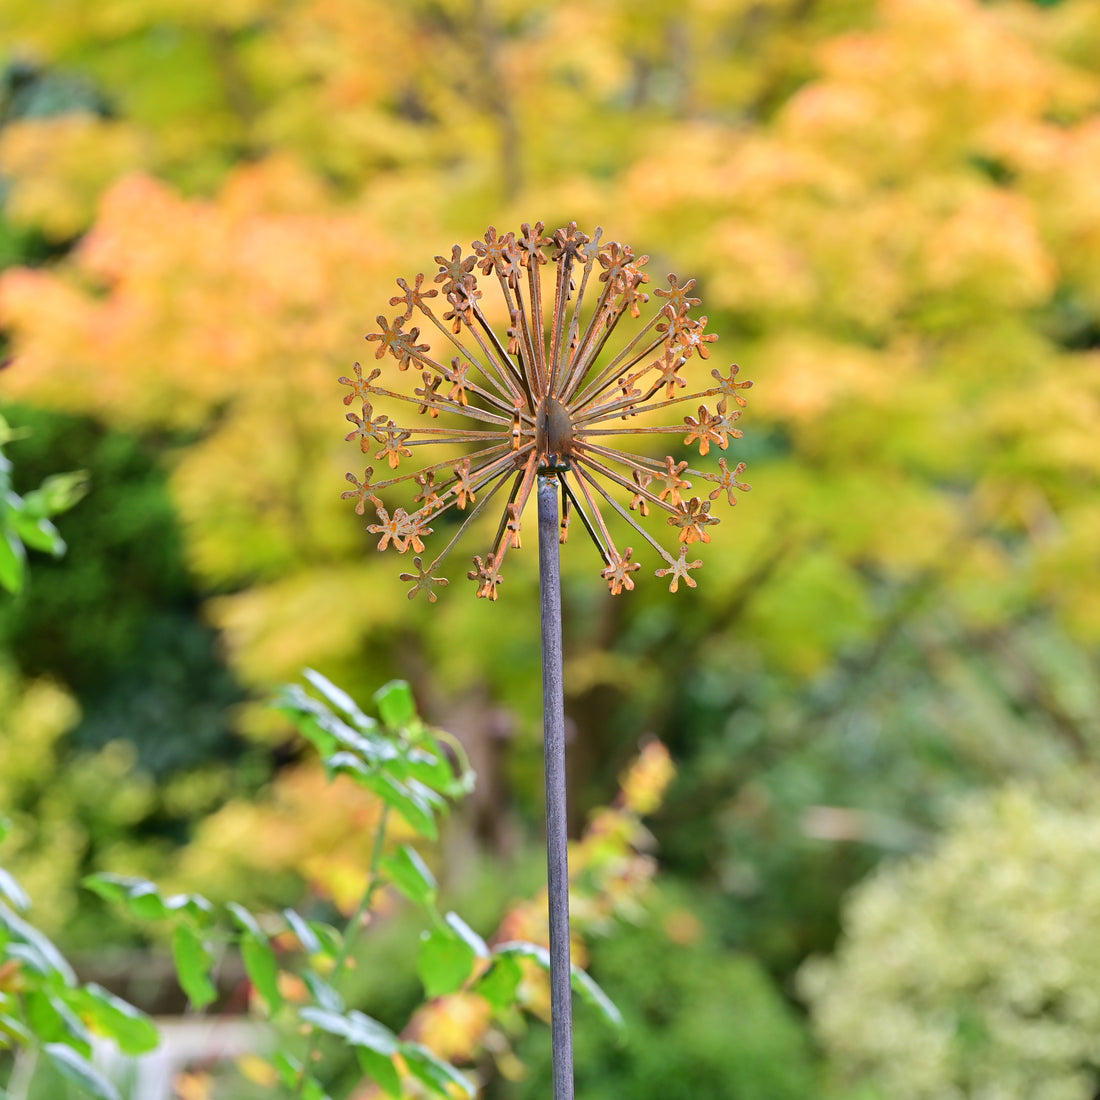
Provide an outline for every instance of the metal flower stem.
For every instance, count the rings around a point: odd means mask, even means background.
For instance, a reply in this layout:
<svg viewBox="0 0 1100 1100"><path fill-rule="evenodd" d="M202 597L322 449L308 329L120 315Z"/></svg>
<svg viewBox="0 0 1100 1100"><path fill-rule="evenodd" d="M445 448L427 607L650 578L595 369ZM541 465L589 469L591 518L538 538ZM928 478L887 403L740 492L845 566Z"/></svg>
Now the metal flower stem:
<svg viewBox="0 0 1100 1100"><path fill-rule="evenodd" d="M354 364L343 404L361 407L344 415L354 429L344 437L377 464L346 475L358 515L376 514L366 531L379 537L378 551L413 552L412 570L400 574L411 600L421 594L432 604L449 584L443 564L467 531L482 528L488 510L502 506L492 541L465 572L480 598L497 601L507 555L521 548L522 518L537 484L543 665L554 1100L574 1100L559 541L565 542L574 516L595 546L610 596L633 590L642 562L633 560L634 548L655 551L663 564L654 572L672 591L697 587L692 546L711 542L715 502L734 505L744 463L731 470L722 456L717 471L694 467L679 452L694 445L701 459L737 439L747 381L737 381L737 366L689 381L718 335L706 332L707 316L693 317L695 280L668 275L668 286L653 289L661 303L646 321L648 256L569 223L548 235L540 221L502 235L491 225L466 254L460 244L435 257L436 273L396 279L400 293L388 299L398 314L377 314L378 330L366 334L376 360L393 359L414 385L385 380L381 366ZM633 453L643 437L653 443L665 437L678 453ZM687 405L695 411L660 424L651 416ZM437 528L445 544L429 553L427 541ZM508 326L499 332L489 318L506 316ZM655 536L664 530L672 551Z"/></svg>
<svg viewBox="0 0 1100 1100"><path fill-rule="evenodd" d="M567 838L565 747L559 535L558 478L552 470L539 472L537 488L543 680L544 736L550 956L553 1087L553 1100L574 1100L568 857Z"/></svg>

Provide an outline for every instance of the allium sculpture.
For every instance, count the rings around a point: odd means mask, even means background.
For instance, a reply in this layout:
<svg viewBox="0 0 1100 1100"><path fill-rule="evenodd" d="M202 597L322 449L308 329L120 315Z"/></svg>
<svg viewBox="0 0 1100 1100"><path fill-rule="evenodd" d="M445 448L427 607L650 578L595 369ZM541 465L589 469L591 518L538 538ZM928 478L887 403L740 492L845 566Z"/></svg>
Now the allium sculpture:
<svg viewBox="0 0 1100 1100"><path fill-rule="evenodd" d="M439 571L468 528L498 499L496 533L485 555L475 555L467 577L477 583L476 596L497 600L507 552L521 547L523 509L537 485L542 621L552 1013L555 1100L573 1097L559 555L575 514L596 546L611 595L634 589L634 546L618 543L611 526L636 532L664 561L655 576L694 588L700 560L688 560L692 543L710 543L713 501L734 505L744 463L730 470L723 456L712 470L695 469L686 458L632 453L617 444L656 435L679 436L680 449L696 448L703 459L742 434L736 426L745 402L736 364L724 375L714 368L701 388L688 391L688 360L710 358L706 316L692 318L694 282L668 275L668 289L655 289L662 304L643 322L647 256L635 256L631 247L579 231L575 221L547 236L541 221L500 237L492 226L466 257L457 243L449 256L436 256L435 288L419 273L411 284L401 277L390 305L404 309L390 320L379 314L379 331L368 334L378 360L391 356L400 372L414 372L412 392L379 384L384 371L355 364L344 404L361 403L347 438L387 467L391 475L375 481L374 466L347 476L359 515L373 507L379 550L414 551L414 572L401 573L411 599L423 591L431 603L449 582ZM434 523L448 510L465 514L435 558L423 564ZM675 556L640 522L653 512L673 528ZM379 400L416 409L402 424L374 409ZM445 447L446 458L415 463L414 447ZM673 424L654 422L687 402L693 410ZM484 299L478 275L500 288L497 303ZM613 334L627 317L620 351L607 349ZM440 334L422 334L414 313ZM697 496L691 478L707 484ZM404 489L405 507L394 503Z"/></svg>

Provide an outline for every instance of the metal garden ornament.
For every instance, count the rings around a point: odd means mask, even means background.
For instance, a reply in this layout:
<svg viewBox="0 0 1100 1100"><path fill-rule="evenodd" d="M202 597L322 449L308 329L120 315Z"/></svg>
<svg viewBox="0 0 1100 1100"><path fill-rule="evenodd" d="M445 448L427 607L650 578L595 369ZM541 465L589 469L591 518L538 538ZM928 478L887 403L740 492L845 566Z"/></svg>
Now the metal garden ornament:
<svg viewBox="0 0 1100 1100"><path fill-rule="evenodd" d="M734 506L744 463L730 469L724 456L696 467L693 453L706 460L742 434L737 426L751 382L737 380L738 368L700 370L717 335L706 332L707 316L693 317L695 282L669 275L647 319L648 257L570 224L546 236L542 222L500 236L492 226L465 256L460 245L437 257L432 286L423 274L399 280L390 305L402 309L366 337L390 372L355 364L344 400L353 441L374 461L344 494L362 516L370 507L379 551L413 552L413 571L400 573L412 599L423 592L433 604L449 581L441 570L469 528L483 537L494 529L478 522L483 515L497 518L495 533L467 572L479 598L498 599L507 554L521 549L524 511L533 491L537 499L542 617L552 1015L555 1100L573 1097L559 551L577 520L596 549L611 596L633 589L642 562L634 560L634 544L654 550L671 592L697 585L693 543L710 543L714 504ZM654 457L653 437L668 436L671 454ZM442 545L429 560L428 545L438 527Z"/></svg>

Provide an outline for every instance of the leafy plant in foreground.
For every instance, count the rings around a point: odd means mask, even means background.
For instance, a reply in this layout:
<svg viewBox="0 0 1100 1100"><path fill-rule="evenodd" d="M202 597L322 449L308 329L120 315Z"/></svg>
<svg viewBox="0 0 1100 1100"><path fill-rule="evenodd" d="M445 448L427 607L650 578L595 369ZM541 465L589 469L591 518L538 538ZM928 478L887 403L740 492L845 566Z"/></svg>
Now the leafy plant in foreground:
<svg viewBox="0 0 1100 1100"><path fill-rule="evenodd" d="M0 866L0 1050L24 1049L34 1057L45 1056L60 1073L100 1100L118 1100L118 1090L91 1063L93 1035L112 1038L124 1054L136 1055L154 1049L158 1041L155 1026L145 1014L95 983L82 984L58 947L26 918L32 901L16 877ZM47 478L39 488L21 497L11 487L12 464L3 453L3 446L17 436L0 415L0 586L13 595L23 589L27 546L59 556L65 551L65 542L48 517L74 505L84 493L84 476L78 472ZM0 816L0 842L7 834L10 824Z"/></svg>
<svg viewBox="0 0 1100 1100"><path fill-rule="evenodd" d="M79 472L50 476L38 488L24 495L15 492L11 483L12 464L3 452L3 447L17 436L0 415L0 587L13 594L21 591L25 577L26 548L44 551L58 558L65 551L65 542L48 517L67 510L80 500L86 490L84 475Z"/></svg>
<svg viewBox="0 0 1100 1100"><path fill-rule="evenodd" d="M387 849L394 814L423 839L435 840L449 801L463 797L474 779L460 745L419 718L408 685L396 680L374 695L380 719L368 717L348 694L313 670L305 674L320 698L295 685L286 688L278 705L317 748L329 776L346 775L380 800L367 884L356 908L342 929L287 908L280 913L254 913L233 900L220 907L196 893L167 895L146 879L105 873L90 875L85 884L141 920L172 922L172 950L180 982L193 1008L204 1009L218 998L212 972L227 949L237 949L258 999L274 1023L295 1026L307 1034L304 1050L279 1049L266 1062L270 1085L303 1100L325 1100L328 1093L313 1068L322 1036L334 1036L353 1050L360 1068L390 1096L401 1097L410 1078L439 1096L476 1095L475 1082L423 1043L399 1035L383 1023L347 1005L339 983L349 966L359 933L384 887L392 886L427 915L430 927L422 936L417 966L428 1000L463 991L479 995L500 1013L518 1007L525 960L548 969L548 951L539 944L513 939L490 946L456 913L439 908L437 881L416 848L407 844ZM587 974L575 967L573 988L612 1021L619 1022L616 1009Z"/></svg>
<svg viewBox="0 0 1100 1100"><path fill-rule="evenodd" d="M95 983L80 984L70 965L52 941L25 918L31 900L13 875L0 867L0 1050L22 1049L45 1056L60 1073L99 1100L120 1100L114 1085L91 1064L93 1035L113 1039L124 1054L138 1055L156 1048L158 1040L155 1026L146 1015ZM0 819L0 841L7 832L7 824ZM0 1088L0 1098L8 1094Z"/></svg>

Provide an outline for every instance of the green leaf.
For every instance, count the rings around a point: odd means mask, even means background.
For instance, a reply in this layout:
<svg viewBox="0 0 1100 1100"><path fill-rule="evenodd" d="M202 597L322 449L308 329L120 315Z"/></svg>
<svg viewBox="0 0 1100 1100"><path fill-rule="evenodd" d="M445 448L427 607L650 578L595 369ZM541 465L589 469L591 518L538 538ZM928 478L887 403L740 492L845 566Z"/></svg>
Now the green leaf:
<svg viewBox="0 0 1100 1100"><path fill-rule="evenodd" d="M144 887L135 887L133 891L128 894L125 900L126 907L134 916L144 920L159 920L170 914L164 900L155 886L149 884Z"/></svg>
<svg viewBox="0 0 1100 1100"><path fill-rule="evenodd" d="M277 1013L283 1002L278 986L279 967L274 953L266 939L247 931L243 937L241 943L241 950L246 971L254 986L266 1003L271 1014Z"/></svg>
<svg viewBox="0 0 1100 1100"><path fill-rule="evenodd" d="M446 914L445 919L447 925L462 939L478 958L489 958L490 954L489 948L483 938L471 929L469 925L456 913L452 911Z"/></svg>
<svg viewBox="0 0 1100 1100"><path fill-rule="evenodd" d="M443 796L414 777L410 777L405 780L405 785L409 792L415 796L437 813L445 813L448 808L446 800Z"/></svg>
<svg viewBox="0 0 1100 1100"><path fill-rule="evenodd" d="M404 758L404 763L407 774L412 775L438 790L454 775L453 768L443 753L419 745L409 749Z"/></svg>
<svg viewBox="0 0 1100 1100"><path fill-rule="evenodd" d="M482 996L496 1009L507 1009L515 1003L519 985L522 979L522 970L516 958L505 955L496 955L490 967L474 986L472 991Z"/></svg>
<svg viewBox="0 0 1100 1100"><path fill-rule="evenodd" d="M276 1071L282 1084L289 1089L296 1087L302 1068L302 1064L298 1059L284 1051L280 1050L275 1053L272 1059L272 1064Z"/></svg>
<svg viewBox="0 0 1100 1100"><path fill-rule="evenodd" d="M19 941L6 940L4 948L5 956L22 962L30 972L48 980L54 972L50 964L36 948L24 942Z"/></svg>
<svg viewBox="0 0 1100 1100"><path fill-rule="evenodd" d="M185 914L201 925L209 924L214 910L211 902L200 894L177 894L164 898L156 884L139 877L100 872L85 877L82 881L85 887L107 900L122 905L131 914L143 920L159 920L175 914Z"/></svg>
<svg viewBox="0 0 1100 1100"><path fill-rule="evenodd" d="M393 744L382 737L359 733L336 717L329 715L324 721L316 720L335 744L360 761L370 770L376 769L382 765L397 760L398 750ZM318 742L319 751L324 755L324 751Z"/></svg>
<svg viewBox="0 0 1100 1100"><path fill-rule="evenodd" d="M0 894L16 909L24 912L28 910L31 904L30 897L15 878L5 868L0 868ZM2 839L2 833L0 833L0 839Z"/></svg>
<svg viewBox="0 0 1100 1100"><path fill-rule="evenodd" d="M400 1075L392 1059L362 1046L355 1049L362 1072L371 1078L389 1095L393 1097L400 1097L403 1093Z"/></svg>
<svg viewBox="0 0 1100 1100"><path fill-rule="evenodd" d="M456 991L464 984L471 974L477 954L473 947L450 928L440 928L422 933L418 959L418 972L428 997L432 998Z"/></svg>
<svg viewBox="0 0 1100 1100"><path fill-rule="evenodd" d="M76 984L76 977L70 965L48 937L4 904L0 902L0 925L6 928L16 942L25 946L27 950L18 954L45 976L55 975L63 984L71 986ZM14 953L10 945L8 953Z"/></svg>
<svg viewBox="0 0 1100 1100"><path fill-rule="evenodd" d="M333 735L322 727L317 721L318 716L329 714L328 709L319 701L312 698L299 684L286 684L281 687L273 704L274 708L291 718L300 731L318 750L322 756L327 756L335 750L337 743Z"/></svg>
<svg viewBox="0 0 1100 1100"><path fill-rule="evenodd" d="M416 789L409 785L403 784L389 773L381 772L363 776L360 780L362 785L380 797L406 820L411 828L419 834L433 840L437 839L438 832L431 803Z"/></svg>
<svg viewBox="0 0 1100 1100"><path fill-rule="evenodd" d="M439 738L439 731L425 732L419 743L405 754L404 761L405 774L423 782L437 792L450 798L459 799L472 792L476 777L469 765L468 757L460 743L446 734L448 749L444 748Z"/></svg>
<svg viewBox="0 0 1100 1100"><path fill-rule="evenodd" d="M0 528L0 585L13 594L18 593L23 585L25 573L25 552L22 542L10 528Z"/></svg>
<svg viewBox="0 0 1100 1100"><path fill-rule="evenodd" d="M376 729L376 724L372 719L365 715L349 694L315 670L307 668L302 674L329 703L348 717L360 731Z"/></svg>
<svg viewBox="0 0 1100 1100"><path fill-rule="evenodd" d="M380 715L385 725L393 731L407 726L417 719L416 707L409 684L402 680L392 680L374 694L374 700L378 707Z"/></svg>
<svg viewBox="0 0 1100 1100"><path fill-rule="evenodd" d="M48 476L38 488L24 495L24 503L28 514L34 517L45 517L58 514L68 510L86 496L90 487L89 473L85 469Z"/></svg>
<svg viewBox="0 0 1100 1100"><path fill-rule="evenodd" d="M293 1055L285 1054L281 1051L272 1058L272 1063L284 1087L296 1097L301 1097L301 1100L329 1100L328 1093L322 1089L319 1080L309 1074L301 1077L301 1063Z"/></svg>
<svg viewBox="0 0 1100 1100"><path fill-rule="evenodd" d="M426 1085L445 1096L449 1096L451 1087L456 1085L467 1097L475 1097L474 1086L467 1077L426 1047L417 1043L403 1042L400 1049L412 1073Z"/></svg>
<svg viewBox="0 0 1100 1100"><path fill-rule="evenodd" d="M316 1078L311 1075L307 1075L304 1080L301 1095L301 1100L331 1100L331 1098Z"/></svg>
<svg viewBox="0 0 1100 1100"><path fill-rule="evenodd" d="M330 958L336 958L343 948L344 940L342 933L331 925L321 921L309 921L308 925L317 937L321 945L321 953Z"/></svg>
<svg viewBox="0 0 1100 1100"><path fill-rule="evenodd" d="M378 1021L356 1010L344 1014L310 1006L299 1011L301 1018L330 1034L343 1038L353 1045L388 1058L398 1051L399 1043L394 1033Z"/></svg>
<svg viewBox="0 0 1100 1100"><path fill-rule="evenodd" d="M323 953L322 941L314 930L295 910L287 908L283 910L284 917L297 938L302 948L309 957Z"/></svg>
<svg viewBox="0 0 1100 1100"><path fill-rule="evenodd" d="M457 798L463 797L472 791L476 783L476 774L471 766L469 756L462 742L452 734L446 731L437 729L431 731L427 738L435 753L451 767L452 775L447 792L450 797Z"/></svg>
<svg viewBox="0 0 1100 1100"><path fill-rule="evenodd" d="M204 927L209 925L213 922L214 912L214 906L207 898L202 895L192 893L172 895L163 900L168 911L184 914L191 918L199 925Z"/></svg>
<svg viewBox="0 0 1100 1100"><path fill-rule="evenodd" d="M377 769L363 760L360 755L349 751L341 750L322 758L322 762L330 777L335 774L347 774L361 785L366 786L366 781L376 775Z"/></svg>
<svg viewBox="0 0 1100 1100"><path fill-rule="evenodd" d="M242 931L251 933L255 937L262 940L267 939L253 914L237 902L231 901L226 904L226 909L234 919Z"/></svg>
<svg viewBox="0 0 1100 1100"><path fill-rule="evenodd" d="M139 1055L155 1049L159 1040L156 1028L149 1016L95 983L90 983L68 995L68 1002L86 1019L90 1019L94 1030L115 1040L121 1050L127 1055Z"/></svg>
<svg viewBox="0 0 1100 1100"><path fill-rule="evenodd" d="M609 1024L617 1028L622 1028L624 1023L621 1013L614 1003L587 972L574 964L571 968L571 987L585 1001L599 1012Z"/></svg>
<svg viewBox="0 0 1100 1100"><path fill-rule="evenodd" d="M0 1032L13 1037L18 1042L23 1045L31 1045L34 1040L34 1036L21 1020L5 1014L0 1014ZM6 1042L0 1042L0 1048L6 1049L10 1045Z"/></svg>
<svg viewBox="0 0 1100 1100"><path fill-rule="evenodd" d="M56 527L46 518L34 516L25 511L21 512L16 511L12 518L12 527L27 547L49 553L56 557L60 557L66 549L65 543Z"/></svg>
<svg viewBox="0 0 1100 1100"><path fill-rule="evenodd" d="M189 924L177 924L173 934L172 945L173 956L180 983L193 1007L200 1009L216 1000L217 992L208 975L214 960L197 933Z"/></svg>
<svg viewBox="0 0 1100 1100"><path fill-rule="evenodd" d="M45 989L31 989L25 996L24 1001L26 1018L32 1032L39 1041L59 1041L76 1048L84 1055L90 1054L91 1034L80 1018L64 1002Z"/></svg>
<svg viewBox="0 0 1100 1100"><path fill-rule="evenodd" d="M296 1097L300 1096L304 1100L330 1100L318 1081L308 1073L302 1078L302 1064L297 1058L283 1052L278 1052L273 1056L272 1063L278 1073L281 1083Z"/></svg>
<svg viewBox="0 0 1100 1100"><path fill-rule="evenodd" d="M170 911L156 885L148 880L136 877L101 872L86 877L82 882L86 887L107 900L122 903L131 914L143 920L159 920L169 915Z"/></svg>
<svg viewBox="0 0 1100 1100"><path fill-rule="evenodd" d="M532 960L545 970L549 971L551 965L549 952L546 947L526 941L508 941L496 945L492 950L493 956L508 956L516 958L528 958Z"/></svg>
<svg viewBox="0 0 1100 1100"><path fill-rule="evenodd" d="M69 1047L59 1043L48 1043L42 1048L61 1074L75 1083L98 1100L120 1100L119 1093L113 1084L109 1081L83 1057Z"/></svg>
<svg viewBox="0 0 1100 1100"><path fill-rule="evenodd" d="M616 1027L621 1027L623 1022L621 1014L615 1005L594 980L583 970L574 964L571 968L571 988L587 1003L597 1009L609 1023ZM551 962L548 950L543 946L523 941L509 941L493 947L493 955L530 958L546 971L551 970Z"/></svg>
<svg viewBox="0 0 1100 1100"><path fill-rule="evenodd" d="M373 724L358 731L331 712L325 704L309 695L298 685L285 685L275 707L292 718L302 734L316 746L322 757L332 754L338 746L342 746L368 763L374 764L394 759L397 754L397 748L385 738L370 732L375 728Z"/></svg>
<svg viewBox="0 0 1100 1100"><path fill-rule="evenodd" d="M107 872L100 872L85 876L82 880L83 886L108 901L119 903L123 902L127 896L129 884L146 881L132 877L119 875Z"/></svg>
<svg viewBox="0 0 1100 1100"><path fill-rule="evenodd" d="M343 999L333 986L326 981L311 969L306 969L302 976L313 997L320 1009L337 1014L342 1013L344 1008Z"/></svg>
<svg viewBox="0 0 1100 1100"><path fill-rule="evenodd" d="M381 861L382 870L394 885L414 903L427 907L434 905L437 894L437 883L434 876L418 852L412 847L405 845Z"/></svg>

